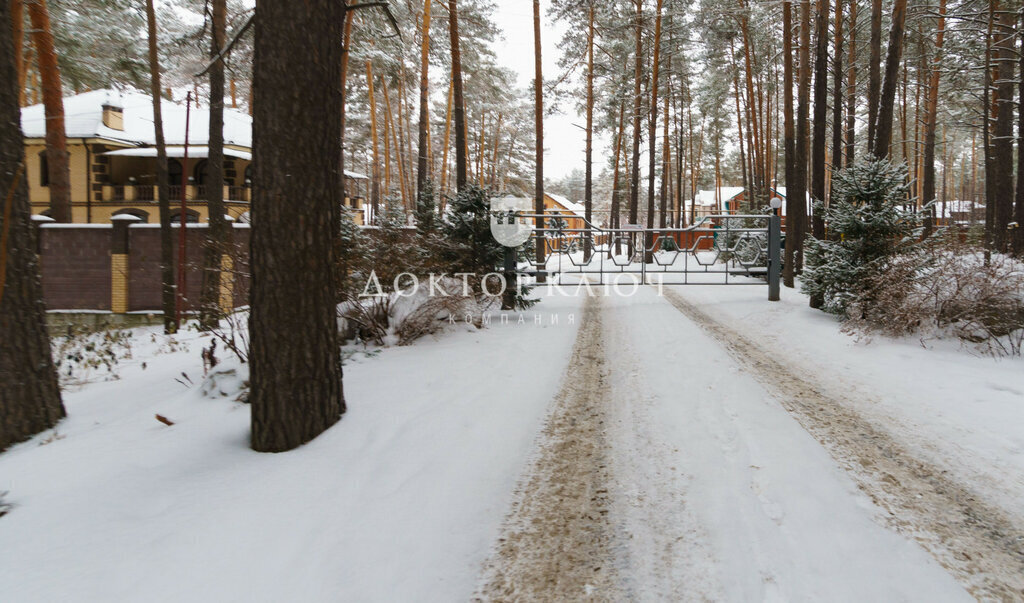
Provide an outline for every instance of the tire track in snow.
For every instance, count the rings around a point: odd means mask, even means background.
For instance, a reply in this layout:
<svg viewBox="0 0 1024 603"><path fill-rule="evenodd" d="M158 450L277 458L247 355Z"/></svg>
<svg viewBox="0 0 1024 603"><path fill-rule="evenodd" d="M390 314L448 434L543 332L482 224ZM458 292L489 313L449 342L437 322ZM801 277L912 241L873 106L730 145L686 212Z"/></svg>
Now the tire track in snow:
<svg viewBox="0 0 1024 603"><path fill-rule="evenodd" d="M984 600L1024 600L1024 532L998 509L983 502L971 491L945 476L945 472L915 458L887 434L861 417L840 397L829 397L822 393L796 369L790 368L741 334L715 320L673 291L665 289L665 298L677 309L692 320L722 345L733 358L773 394L783 407L814 437L820 442L879 508L887 512L885 520L890 526L920 543L977 598Z"/></svg>
<svg viewBox="0 0 1024 603"><path fill-rule="evenodd" d="M485 566L481 583L474 600L483 601L589 600L608 601L623 600L617 576L612 527L608 519L610 474L607 457L605 365L599 297L588 297L566 375L542 433L536 458L517 490L516 499L494 551Z"/></svg>

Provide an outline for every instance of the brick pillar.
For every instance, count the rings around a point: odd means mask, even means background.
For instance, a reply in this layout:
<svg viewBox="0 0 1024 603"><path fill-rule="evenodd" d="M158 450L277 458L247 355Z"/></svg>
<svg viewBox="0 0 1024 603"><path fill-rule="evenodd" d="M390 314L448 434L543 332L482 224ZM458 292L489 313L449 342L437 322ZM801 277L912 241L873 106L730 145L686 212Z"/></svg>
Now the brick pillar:
<svg viewBox="0 0 1024 603"><path fill-rule="evenodd" d="M141 221L138 217L126 214L112 216L111 221L113 225L111 247L111 312L121 314L128 312L129 281L128 277L129 265L129 227L131 223Z"/></svg>
<svg viewBox="0 0 1024 603"><path fill-rule="evenodd" d="M221 257L221 270L219 300L220 311L225 314L231 313L234 308L234 265L232 253L233 247L233 242L234 218L228 215L224 215L227 222L227 238L224 251Z"/></svg>
<svg viewBox="0 0 1024 603"><path fill-rule="evenodd" d="M31 218L33 225L33 243L36 253L40 254L42 250L41 247L41 227L46 224L55 223L54 219L47 216L37 214L33 214Z"/></svg>

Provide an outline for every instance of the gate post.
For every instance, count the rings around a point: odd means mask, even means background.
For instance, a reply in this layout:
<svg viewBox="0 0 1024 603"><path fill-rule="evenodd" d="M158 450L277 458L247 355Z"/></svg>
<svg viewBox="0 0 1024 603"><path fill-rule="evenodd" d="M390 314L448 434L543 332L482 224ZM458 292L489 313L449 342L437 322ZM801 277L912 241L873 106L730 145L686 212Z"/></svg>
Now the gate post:
<svg viewBox="0 0 1024 603"><path fill-rule="evenodd" d="M768 235L768 277L769 301L780 301L780 294L781 256L780 252L781 236L781 217L774 212L769 218Z"/></svg>
<svg viewBox="0 0 1024 603"><path fill-rule="evenodd" d="M515 296L518 290L518 281L516 271L516 248L506 246L504 249L504 267L505 289L502 302L502 310L510 310L514 309Z"/></svg>

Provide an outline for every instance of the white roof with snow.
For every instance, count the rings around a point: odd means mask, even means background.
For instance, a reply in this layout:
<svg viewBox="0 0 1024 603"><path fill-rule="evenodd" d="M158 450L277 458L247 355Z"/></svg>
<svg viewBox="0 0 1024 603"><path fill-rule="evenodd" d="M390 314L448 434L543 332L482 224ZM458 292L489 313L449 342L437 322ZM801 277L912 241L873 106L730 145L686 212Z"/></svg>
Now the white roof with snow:
<svg viewBox="0 0 1024 603"><path fill-rule="evenodd" d="M550 198L565 209L580 218L585 218L585 207L583 204L570 201L569 199L563 196L545 192L545 195Z"/></svg>
<svg viewBox="0 0 1024 603"><path fill-rule="evenodd" d="M65 126L67 138L102 138L132 144L156 144L151 96L132 90L120 91L108 89L101 89L64 98ZM250 116L237 110L224 108L224 144L248 148L252 146L252 120ZM162 99L162 113L164 134L168 145L183 145L185 136L186 105ZM45 121L43 104L22 108L21 121L25 138L45 138ZM209 111L205 106L198 108L192 106L189 122L189 144L208 145ZM123 130L112 129L102 124L103 105L120 105L123 109Z"/></svg>
<svg viewBox="0 0 1024 603"><path fill-rule="evenodd" d="M707 190L699 190L696 195L696 204L700 206L712 206L716 205L716 189L714 188ZM719 192L719 197L723 204L727 201L731 200L744 192L744 187L727 187L723 186L717 188Z"/></svg>

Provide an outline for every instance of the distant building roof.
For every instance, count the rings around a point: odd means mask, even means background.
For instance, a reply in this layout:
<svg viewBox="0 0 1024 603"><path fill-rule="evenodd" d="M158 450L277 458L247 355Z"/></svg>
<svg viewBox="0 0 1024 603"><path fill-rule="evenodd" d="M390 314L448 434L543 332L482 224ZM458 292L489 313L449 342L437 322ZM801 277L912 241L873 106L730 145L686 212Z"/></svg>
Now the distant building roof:
<svg viewBox="0 0 1024 603"><path fill-rule="evenodd" d="M580 218L585 218L585 206L582 204L573 202L563 196L546 192L545 195L566 210Z"/></svg>
<svg viewBox="0 0 1024 603"><path fill-rule="evenodd" d="M713 188L708 190L699 190L695 197L696 204L702 206L714 206L716 203L716 189ZM743 193L745 189L742 187L728 187L724 186L717 189L720 193L720 198L723 203L731 200Z"/></svg>

